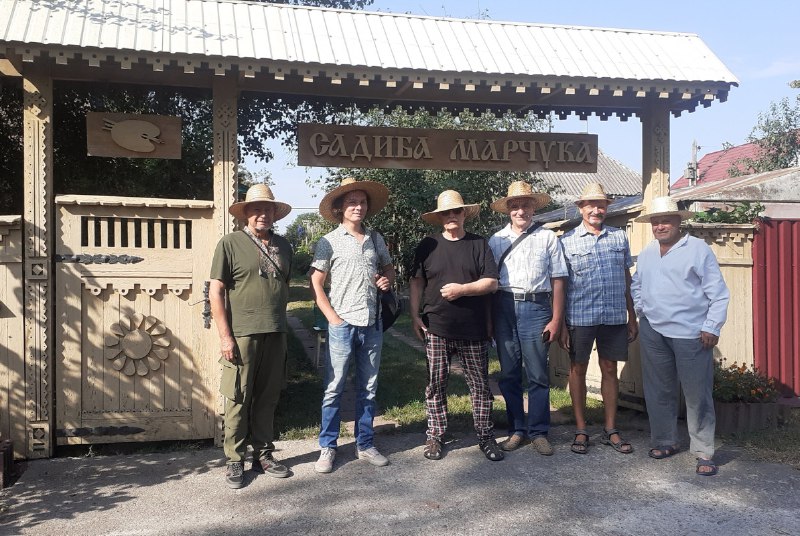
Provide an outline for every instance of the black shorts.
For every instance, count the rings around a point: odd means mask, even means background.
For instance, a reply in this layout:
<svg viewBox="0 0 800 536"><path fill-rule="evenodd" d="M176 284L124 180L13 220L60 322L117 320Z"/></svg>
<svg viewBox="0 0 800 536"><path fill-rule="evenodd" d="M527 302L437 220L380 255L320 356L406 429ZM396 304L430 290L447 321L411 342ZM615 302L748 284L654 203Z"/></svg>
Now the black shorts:
<svg viewBox="0 0 800 536"><path fill-rule="evenodd" d="M598 355L604 359L611 361L628 361L627 324L614 325L576 326L568 328L570 339L570 360L579 363L588 363L595 341L597 345Z"/></svg>

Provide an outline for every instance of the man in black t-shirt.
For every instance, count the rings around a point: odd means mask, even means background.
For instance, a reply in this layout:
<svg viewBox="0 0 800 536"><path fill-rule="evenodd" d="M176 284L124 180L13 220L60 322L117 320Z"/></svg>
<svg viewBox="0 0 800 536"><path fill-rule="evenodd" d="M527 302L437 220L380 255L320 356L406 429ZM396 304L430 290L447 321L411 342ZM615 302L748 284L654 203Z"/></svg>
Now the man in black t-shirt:
<svg viewBox="0 0 800 536"><path fill-rule="evenodd" d="M464 231L464 222L476 216L480 210L477 204L465 205L459 192L448 190L438 196L437 209L421 216L429 224L442 226L442 232L424 238L416 249L412 272L410 301L414 332L426 345L428 384L426 390L426 403L428 426L424 455L427 459L439 460L442 456L442 439L447 427L447 387L450 359L456 354L461 362L467 384L470 390L474 422L481 449L489 460L498 461L503 459L503 453L495 441L491 416L493 398L488 383L488 298L497 288L497 268L492 253L485 238Z"/></svg>

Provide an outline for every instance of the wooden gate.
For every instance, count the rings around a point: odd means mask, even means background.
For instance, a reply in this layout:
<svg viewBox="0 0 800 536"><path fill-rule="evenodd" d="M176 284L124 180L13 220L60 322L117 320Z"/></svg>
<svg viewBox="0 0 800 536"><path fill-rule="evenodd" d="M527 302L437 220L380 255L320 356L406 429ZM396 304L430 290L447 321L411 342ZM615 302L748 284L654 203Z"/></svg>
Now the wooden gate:
<svg viewBox="0 0 800 536"><path fill-rule="evenodd" d="M58 445L71 444L209 438L214 437L218 368L210 350L216 344L210 330L204 328L210 317L203 298L214 244L213 203L209 201L171 200L69 195L55 198L58 209L55 257L55 289L56 437Z"/></svg>

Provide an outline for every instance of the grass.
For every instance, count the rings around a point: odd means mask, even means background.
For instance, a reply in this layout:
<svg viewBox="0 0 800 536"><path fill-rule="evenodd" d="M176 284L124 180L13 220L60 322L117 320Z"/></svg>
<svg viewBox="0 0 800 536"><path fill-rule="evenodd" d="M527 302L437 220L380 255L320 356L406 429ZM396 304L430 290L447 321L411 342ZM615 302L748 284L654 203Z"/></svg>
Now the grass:
<svg viewBox="0 0 800 536"><path fill-rule="evenodd" d="M764 431L744 436L733 440L734 443L744 448L752 459L789 465L794 468L800 470L800 450L798 446L800 442L800 409L792 408L785 408L781 418L776 429Z"/></svg>

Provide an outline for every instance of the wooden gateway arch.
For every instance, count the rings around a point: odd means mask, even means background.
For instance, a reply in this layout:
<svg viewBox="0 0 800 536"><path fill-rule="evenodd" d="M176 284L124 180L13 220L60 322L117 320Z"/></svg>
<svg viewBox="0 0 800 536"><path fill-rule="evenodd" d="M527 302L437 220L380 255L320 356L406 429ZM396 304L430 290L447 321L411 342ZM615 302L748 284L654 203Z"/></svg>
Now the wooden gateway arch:
<svg viewBox="0 0 800 536"><path fill-rule="evenodd" d="M638 119L642 126L644 205L668 191L670 118L724 101L737 80L696 35L688 34L452 19L289 6L229 0L6 0L0 4L0 77L21 79L23 88L24 168L24 213L0 218L0 436L14 440L18 454L28 458L51 457L56 445L69 444L213 437L218 433L216 341L196 304L202 300L210 250L218 237L234 228L227 209L235 199L237 162L237 96L243 91L371 104L533 111L542 116ZM58 80L209 88L213 94L213 201L165 200L53 194L53 82Z"/></svg>

